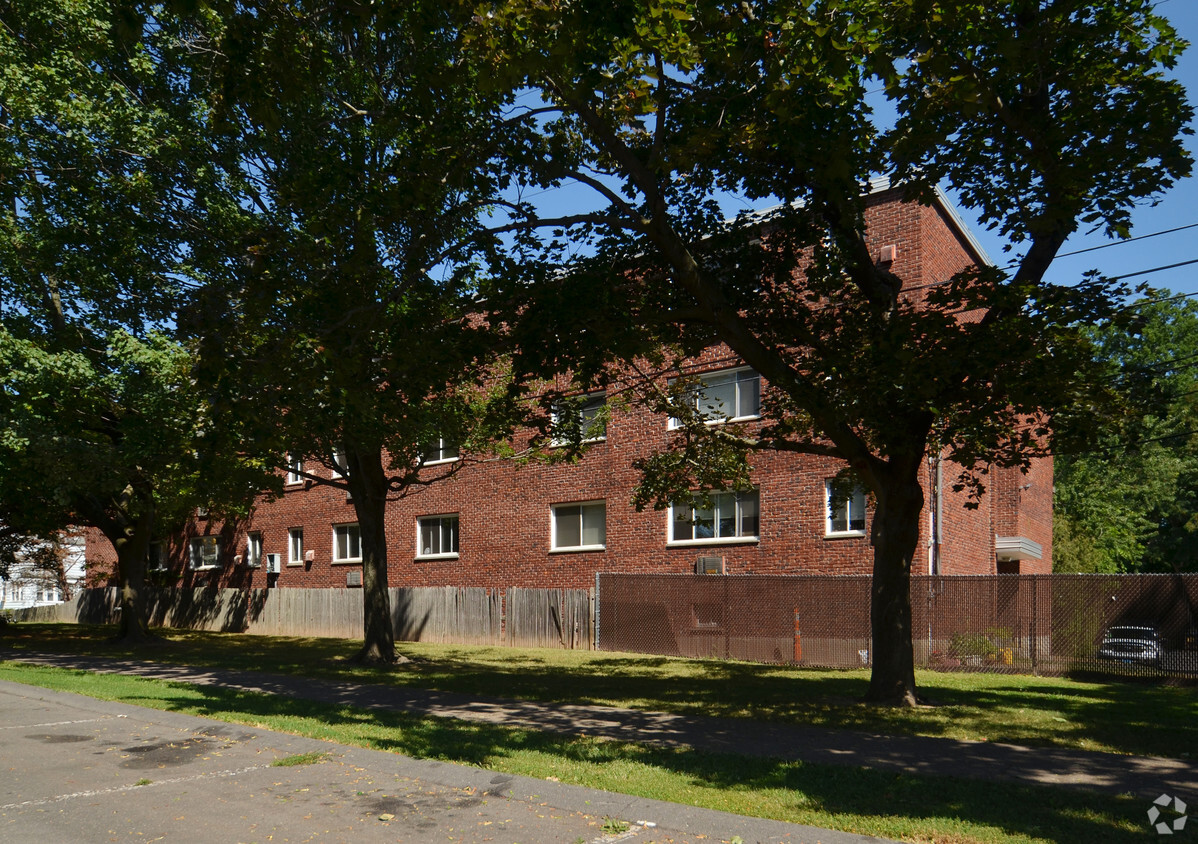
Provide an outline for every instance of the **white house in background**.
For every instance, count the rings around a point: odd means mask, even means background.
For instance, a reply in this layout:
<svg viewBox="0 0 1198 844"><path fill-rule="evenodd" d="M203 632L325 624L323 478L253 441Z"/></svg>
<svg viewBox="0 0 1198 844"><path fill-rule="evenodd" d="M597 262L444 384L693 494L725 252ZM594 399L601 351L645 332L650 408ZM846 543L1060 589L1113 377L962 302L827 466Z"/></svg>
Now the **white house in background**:
<svg viewBox="0 0 1198 844"><path fill-rule="evenodd" d="M67 600L54 573L36 569L32 563L19 560L10 570L8 578L0 578L0 610L13 610L61 603ZM60 541L64 553L63 564L68 593L72 596L85 586L85 533L80 532L62 534Z"/></svg>

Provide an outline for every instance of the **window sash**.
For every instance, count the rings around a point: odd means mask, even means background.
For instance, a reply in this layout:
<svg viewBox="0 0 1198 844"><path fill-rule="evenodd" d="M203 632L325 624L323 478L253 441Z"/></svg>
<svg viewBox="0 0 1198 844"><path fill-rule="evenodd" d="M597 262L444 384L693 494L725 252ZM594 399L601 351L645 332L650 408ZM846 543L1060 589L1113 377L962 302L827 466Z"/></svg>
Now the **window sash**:
<svg viewBox="0 0 1198 844"><path fill-rule="evenodd" d="M361 560L360 530L358 524L349 524L347 525L339 525L334 527L334 561Z"/></svg>
<svg viewBox="0 0 1198 844"><path fill-rule="evenodd" d="M454 555L459 554L459 516L426 517L419 520L419 541L418 556L424 557Z"/></svg>
<svg viewBox="0 0 1198 844"><path fill-rule="evenodd" d="M430 464L453 461L459 459L459 450L458 446L442 437L439 438L425 449L422 455L422 464Z"/></svg>
<svg viewBox="0 0 1198 844"><path fill-rule="evenodd" d="M304 478L299 473L303 471L303 463L302 458L289 454L287 457L287 475L286 484L298 484L303 482Z"/></svg>
<svg viewBox="0 0 1198 844"><path fill-rule="evenodd" d="M702 375L698 377L699 384L692 390L687 400L706 422L717 422L760 417L760 375L752 369L743 368L722 372ZM670 428L681 427L681 420L671 417Z"/></svg>
<svg viewBox="0 0 1198 844"><path fill-rule="evenodd" d="M205 536L192 539L190 545L191 569L198 569L214 568L220 565L220 549L218 538L214 536Z"/></svg>
<svg viewBox="0 0 1198 844"><path fill-rule="evenodd" d="M303 532L303 528L291 528L289 531L288 541L289 555L289 563L295 564L304 562Z"/></svg>
<svg viewBox="0 0 1198 844"><path fill-rule="evenodd" d="M262 560L262 538L261 533L257 532L247 533L247 541L246 552L247 564L252 567L260 567Z"/></svg>
<svg viewBox="0 0 1198 844"><path fill-rule="evenodd" d="M558 505L553 508L553 549L604 548L606 541L606 502L594 502L565 505Z"/></svg>
<svg viewBox="0 0 1198 844"><path fill-rule="evenodd" d="M866 529L866 514L865 491L858 486L845 500L834 502L833 481L826 481L826 534L863 534Z"/></svg>
<svg viewBox="0 0 1198 844"><path fill-rule="evenodd" d="M759 492L725 492L709 494L710 506L703 506L699 495L690 502L678 503L671 506L671 542L695 542L757 538L759 533Z"/></svg>
<svg viewBox="0 0 1198 844"><path fill-rule="evenodd" d="M606 400L606 395L601 393L566 400L556 406L553 412L553 427L560 431L563 422L573 422L577 425L581 443L596 442L607 439L606 422L602 415ZM564 445L570 441L569 437L555 436L551 439L554 445ZM568 420L567 415L573 416Z"/></svg>

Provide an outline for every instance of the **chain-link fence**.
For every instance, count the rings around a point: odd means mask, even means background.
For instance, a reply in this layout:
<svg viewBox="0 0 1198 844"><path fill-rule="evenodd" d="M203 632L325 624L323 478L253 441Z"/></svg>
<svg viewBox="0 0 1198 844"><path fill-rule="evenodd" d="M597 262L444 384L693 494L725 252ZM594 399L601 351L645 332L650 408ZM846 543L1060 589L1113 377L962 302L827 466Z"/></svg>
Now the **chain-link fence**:
<svg viewBox="0 0 1198 844"><path fill-rule="evenodd" d="M912 577L913 636L916 664L928 668L1054 674L1085 670L1152 675L1198 675L1198 575L1060 575ZM870 577L602 574L598 577L597 642L599 649L695 657L711 657L828 667L864 666L870 664Z"/></svg>

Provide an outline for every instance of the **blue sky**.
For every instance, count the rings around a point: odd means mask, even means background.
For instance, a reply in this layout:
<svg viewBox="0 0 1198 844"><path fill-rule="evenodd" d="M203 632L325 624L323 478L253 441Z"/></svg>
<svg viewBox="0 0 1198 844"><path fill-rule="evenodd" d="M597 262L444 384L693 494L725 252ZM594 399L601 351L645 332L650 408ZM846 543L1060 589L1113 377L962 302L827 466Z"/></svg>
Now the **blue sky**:
<svg viewBox="0 0 1198 844"><path fill-rule="evenodd" d="M1097 269L1109 277L1136 273L1125 281L1133 285L1141 281L1176 292L1198 295L1198 263L1153 273L1140 275L1145 270L1198 259L1198 229L1198 225L1181 231L1125 242L1114 242L1099 233L1088 235L1080 232L1068 241L1048 272L1048 279L1062 284L1077 281L1086 270ZM1133 216L1132 238L1198 223L1198 176L1192 176L1177 183L1155 207L1138 207ZM1186 87L1192 104L1198 105L1198 3L1193 0L1162 0L1156 7L1191 44L1173 73ZM959 207L959 211L994 261L1000 265L1006 262L1001 239L981 228L967 210ZM1198 137L1188 136L1186 143L1193 156L1198 160ZM1075 255L1065 253L1113 243L1106 248Z"/></svg>

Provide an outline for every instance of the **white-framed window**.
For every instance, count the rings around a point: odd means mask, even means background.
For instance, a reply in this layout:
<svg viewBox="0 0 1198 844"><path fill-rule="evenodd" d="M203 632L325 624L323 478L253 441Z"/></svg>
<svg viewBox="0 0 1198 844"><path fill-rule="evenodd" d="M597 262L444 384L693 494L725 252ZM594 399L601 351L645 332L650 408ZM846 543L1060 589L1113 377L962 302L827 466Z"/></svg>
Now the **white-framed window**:
<svg viewBox="0 0 1198 844"><path fill-rule="evenodd" d="M576 435L579 442L588 443L606 440L606 415L605 411L606 397L604 393L595 393L563 400L554 407L552 417L554 435L552 441L553 445L564 445L571 442Z"/></svg>
<svg viewBox="0 0 1198 844"><path fill-rule="evenodd" d="M864 489L857 487L846 497L838 497L835 492L835 482L829 479L825 483L826 536L864 536L866 531L866 495Z"/></svg>
<svg viewBox="0 0 1198 844"><path fill-rule="evenodd" d="M287 454L287 471L285 483L289 485L301 484L305 480L302 475L303 469L303 464L302 457L292 454Z"/></svg>
<svg viewBox="0 0 1198 844"><path fill-rule="evenodd" d="M360 532L358 524L333 525L333 563L361 562L361 551Z"/></svg>
<svg viewBox="0 0 1198 844"><path fill-rule="evenodd" d="M716 544L757 540L759 533L759 493L755 490L740 492L719 492L709 493L710 506L704 506L701 496L696 495L691 501L674 503L670 508L670 543Z"/></svg>
<svg viewBox="0 0 1198 844"><path fill-rule="evenodd" d="M346 455L343 451L337 450L332 455L332 463L331 478L337 478L343 477L347 471Z"/></svg>
<svg viewBox="0 0 1198 844"><path fill-rule="evenodd" d="M160 541L152 541L149 547L148 570L153 571L161 571L167 569L167 558L166 549L164 543Z"/></svg>
<svg viewBox="0 0 1198 844"><path fill-rule="evenodd" d="M422 465L428 465L450 462L459 459L459 450L457 444L440 437L433 442L426 446L422 455Z"/></svg>
<svg viewBox="0 0 1198 844"><path fill-rule="evenodd" d="M254 569L260 567L262 563L262 533L255 531L247 533L246 548L246 565Z"/></svg>
<svg viewBox="0 0 1198 844"><path fill-rule="evenodd" d="M552 509L551 532L551 549L575 551L580 550L604 550L606 542L606 501L594 501L554 505Z"/></svg>
<svg viewBox="0 0 1198 844"><path fill-rule="evenodd" d="M304 545L303 528L299 527L295 527L288 530L288 565L302 565L304 562Z"/></svg>
<svg viewBox="0 0 1198 844"><path fill-rule="evenodd" d="M218 536L203 536L192 539L189 546L190 558L190 567L194 570L203 570L216 568L220 565L221 551Z"/></svg>
<svg viewBox="0 0 1198 844"><path fill-rule="evenodd" d="M453 559L458 557L459 549L459 516L455 514L420 517L417 521L417 558L432 559Z"/></svg>
<svg viewBox="0 0 1198 844"><path fill-rule="evenodd" d="M697 376L698 384L686 398L700 416L710 423L758 418L760 414L760 375L750 368L740 368ZM682 425L679 419L671 417L669 428L677 428Z"/></svg>

